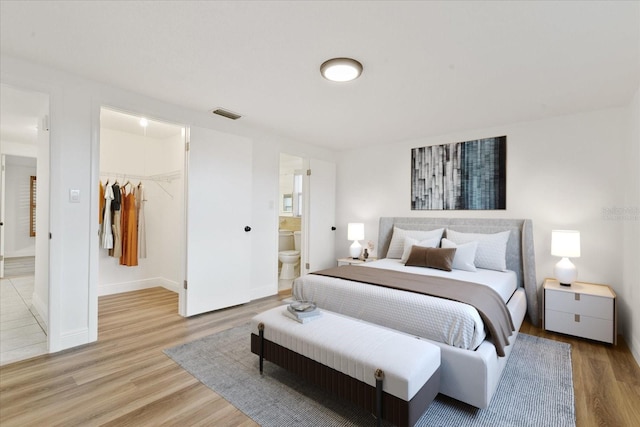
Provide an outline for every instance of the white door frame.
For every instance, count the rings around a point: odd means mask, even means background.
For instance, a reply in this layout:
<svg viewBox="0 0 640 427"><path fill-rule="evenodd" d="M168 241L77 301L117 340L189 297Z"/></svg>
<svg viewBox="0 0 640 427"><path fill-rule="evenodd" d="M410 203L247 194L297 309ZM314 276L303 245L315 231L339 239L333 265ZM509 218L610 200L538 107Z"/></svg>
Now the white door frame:
<svg viewBox="0 0 640 427"><path fill-rule="evenodd" d="M5 171L6 159L6 155L1 153L0 158L0 278L4 278L4 258L5 236L4 227L5 215L6 181Z"/></svg>

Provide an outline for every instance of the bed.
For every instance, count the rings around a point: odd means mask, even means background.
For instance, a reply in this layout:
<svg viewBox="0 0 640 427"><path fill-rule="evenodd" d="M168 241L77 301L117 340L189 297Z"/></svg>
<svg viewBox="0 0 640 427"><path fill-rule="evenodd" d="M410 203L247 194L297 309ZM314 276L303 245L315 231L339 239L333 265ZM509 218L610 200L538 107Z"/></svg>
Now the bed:
<svg viewBox="0 0 640 427"><path fill-rule="evenodd" d="M535 324L539 322L538 300L531 220L514 219L405 218L397 217L382 217L379 224L378 253L382 259L351 269L370 276L414 273L435 280L448 280L452 277L460 281L479 282L478 286L491 288L506 305L514 331L501 343L493 338L486 326L491 326L490 320L485 317L482 309L477 310L468 304L383 286L375 286L357 281L317 274L309 274L296 279L293 286L293 297L299 300L313 300L319 307L420 337L440 347L442 356L440 393L479 408L487 408L496 389L525 315ZM458 242L456 251L461 256L473 244L472 237L501 236L506 242L499 258L504 257L504 265L487 268L481 261L474 272L454 269L450 272L419 267L406 267L398 252L399 237L404 239L408 249L413 241L410 236L427 235L441 228L443 238L450 237ZM430 238L421 241L428 247L432 242ZM444 245L446 241L438 239L437 246Z"/></svg>

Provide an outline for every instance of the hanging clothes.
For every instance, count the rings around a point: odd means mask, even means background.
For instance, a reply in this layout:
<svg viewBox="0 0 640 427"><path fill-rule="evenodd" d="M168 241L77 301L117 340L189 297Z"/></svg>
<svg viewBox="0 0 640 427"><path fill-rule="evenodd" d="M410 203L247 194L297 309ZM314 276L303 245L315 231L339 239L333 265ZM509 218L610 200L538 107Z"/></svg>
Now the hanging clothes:
<svg viewBox="0 0 640 427"><path fill-rule="evenodd" d="M112 249L114 244L111 226L111 211L110 206L112 201L114 197L112 188L107 186L104 194L105 206L103 223L102 236L102 247L106 249Z"/></svg>
<svg viewBox="0 0 640 427"><path fill-rule="evenodd" d="M99 225L102 225L104 217L105 200L104 197L104 189L103 185L101 181L99 181ZM108 185L108 179L107 182L105 185Z"/></svg>
<svg viewBox="0 0 640 427"><path fill-rule="evenodd" d="M137 213L137 217L138 247L138 259L144 259L147 257L146 244L146 234L145 221L144 208L146 201L145 193L144 188L142 183L140 182L134 190L134 194L136 202Z"/></svg>
<svg viewBox="0 0 640 427"><path fill-rule="evenodd" d="M138 243L137 222L135 196L133 192L126 193L126 189L123 187L121 195L122 227L122 254L120 258L120 265L137 266L138 264L138 254L137 241Z"/></svg>
<svg viewBox="0 0 640 427"><path fill-rule="evenodd" d="M113 248L109 253L109 255L115 258L120 258L122 251L122 242L121 235L122 237L121 224L121 190L118 182L116 181L111 187L114 195L114 199L111 205L112 219L113 217L112 231L114 243Z"/></svg>
<svg viewBox="0 0 640 427"><path fill-rule="evenodd" d="M114 199L111 206L112 211L115 211L120 210L121 206L121 196L120 187L118 181L117 181L112 185L114 195Z"/></svg>

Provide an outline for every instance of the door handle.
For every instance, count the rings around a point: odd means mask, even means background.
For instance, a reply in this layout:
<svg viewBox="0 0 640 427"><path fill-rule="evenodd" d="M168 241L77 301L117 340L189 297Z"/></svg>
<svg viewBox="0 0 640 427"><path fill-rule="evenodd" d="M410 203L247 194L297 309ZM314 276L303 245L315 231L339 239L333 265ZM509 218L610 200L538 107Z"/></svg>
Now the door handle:
<svg viewBox="0 0 640 427"><path fill-rule="evenodd" d="M245 232L249 232L251 231L251 227L249 226L245 226L244 229Z"/></svg>
<svg viewBox="0 0 640 427"><path fill-rule="evenodd" d="M334 227L333 225L331 228L331 231L335 231L336 229L335 225Z"/></svg>

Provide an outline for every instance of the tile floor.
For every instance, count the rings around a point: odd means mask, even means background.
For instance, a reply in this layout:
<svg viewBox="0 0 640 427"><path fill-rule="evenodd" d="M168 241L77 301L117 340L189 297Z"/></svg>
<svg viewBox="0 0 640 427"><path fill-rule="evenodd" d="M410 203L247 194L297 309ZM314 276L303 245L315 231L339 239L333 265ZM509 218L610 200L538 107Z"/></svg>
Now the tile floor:
<svg viewBox="0 0 640 427"><path fill-rule="evenodd" d="M279 279L278 283L279 283L278 287L278 291L280 292L293 289L292 288L292 286L294 279L289 280L283 279Z"/></svg>
<svg viewBox="0 0 640 427"><path fill-rule="evenodd" d="M9 363L43 354L48 352L47 344L46 327L36 310L32 308L31 301L34 284L34 275L11 277L0 279L0 366Z"/></svg>

